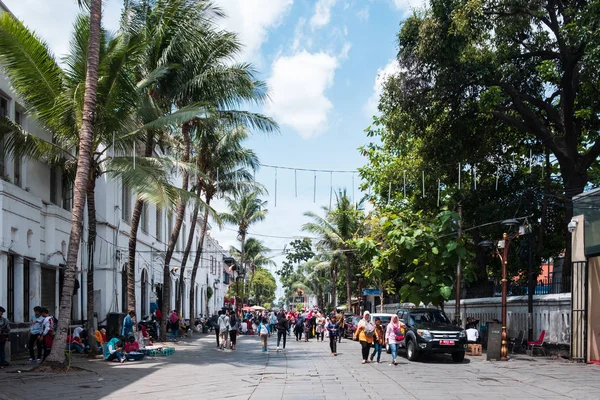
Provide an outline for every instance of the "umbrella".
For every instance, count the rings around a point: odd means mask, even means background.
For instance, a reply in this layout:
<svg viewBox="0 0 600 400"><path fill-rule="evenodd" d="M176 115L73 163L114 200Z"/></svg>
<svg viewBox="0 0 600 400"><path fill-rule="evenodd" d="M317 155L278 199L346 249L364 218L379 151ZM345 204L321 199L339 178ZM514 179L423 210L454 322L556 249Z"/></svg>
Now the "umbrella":
<svg viewBox="0 0 600 400"><path fill-rule="evenodd" d="M254 308L246 306L247 307L243 307L242 310L245 311L254 311Z"/></svg>
<svg viewBox="0 0 600 400"><path fill-rule="evenodd" d="M253 306L252 308L255 310L265 310L265 308L260 306Z"/></svg>

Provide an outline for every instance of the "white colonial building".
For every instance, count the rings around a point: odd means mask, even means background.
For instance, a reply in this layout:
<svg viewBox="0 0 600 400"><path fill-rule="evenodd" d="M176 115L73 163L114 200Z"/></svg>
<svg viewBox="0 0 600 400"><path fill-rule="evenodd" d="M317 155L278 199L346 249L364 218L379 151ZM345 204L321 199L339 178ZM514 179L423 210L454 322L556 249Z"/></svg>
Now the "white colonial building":
<svg viewBox="0 0 600 400"><path fill-rule="evenodd" d="M71 220L72 187L64 181L60 170L34 160L16 158L4 151L4 146L0 141L0 305L8 311L3 315L15 324L11 337L12 351L18 351L20 346L15 344L26 339L27 323L33 313L32 308L38 305L48 308L51 314L58 315ZM124 269L127 258L131 214L136 195L116 181L110 180L104 175L96 182L97 234L94 277L95 297L94 311L99 325L105 325L108 313L126 313L126 291ZM204 243L200 267L195 282L191 282L191 271L199 236L200 224L190 233L191 211L189 206L171 264L171 309L175 306L176 289L179 278L182 254L189 235L194 235L193 250L187 263L182 311L185 318L189 317L189 291L193 286L196 290L196 314L211 314L222 307L230 278L222 259L229 254L210 233ZM168 240L174 221L174 213L149 205L143 211L138 237L135 274L137 315L142 316L151 313L151 306L157 302L163 283L163 262ZM5 76L0 71L0 116L6 116L23 126L26 130L47 140L51 140L51 134L41 129L12 89ZM82 242L78 263L76 291L73 295L72 320L87 320L86 290L87 252ZM83 241L87 239L87 217L84 223ZM215 293L207 300L208 286ZM7 12L6 8L0 0L0 12Z"/></svg>

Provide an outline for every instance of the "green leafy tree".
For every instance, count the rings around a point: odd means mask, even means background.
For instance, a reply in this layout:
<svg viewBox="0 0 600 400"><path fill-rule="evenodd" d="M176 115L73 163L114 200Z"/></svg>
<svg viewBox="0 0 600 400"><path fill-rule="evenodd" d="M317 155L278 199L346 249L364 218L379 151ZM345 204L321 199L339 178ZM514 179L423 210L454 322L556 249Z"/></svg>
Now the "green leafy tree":
<svg viewBox="0 0 600 400"><path fill-rule="evenodd" d="M464 276L467 281L472 280L474 276L471 260L473 255L465 248L465 237L459 242L455 234L458 214L450 211L443 211L433 218L425 218L421 213L384 211L371 219L372 229L370 237L360 238L355 242L359 253L366 262L366 275L374 277L384 291L396 290L390 281L395 273L398 293L403 301L440 305L451 296L455 279L456 266L459 258L464 260Z"/></svg>
<svg viewBox="0 0 600 400"><path fill-rule="evenodd" d="M440 148L445 145L448 151L478 151L479 145L501 134L515 137L531 149L543 147L536 154L544 154L546 148L555 158L562 183L560 200L565 208L565 221L570 220L573 196L583 191L590 182L590 173L597 165L597 159L600 154L599 120L596 116L600 110L597 93L599 77L594 66L598 62L597 2L563 3L548 0L540 2L513 1L449 2L430 1L430 8L421 14L415 14L403 23L398 38L398 59L401 72L388 82L390 104L400 119L397 126L423 132L419 137L436 136ZM565 236L563 243L567 250L564 274L570 275L570 241L566 239L566 222L561 229Z"/></svg>
<svg viewBox="0 0 600 400"><path fill-rule="evenodd" d="M276 271L279 276L284 288L291 289L294 282L295 281L293 277L299 265L303 262L310 260L315 255L312 249L312 244L311 240L307 238L295 239L288 244L289 248L286 245L285 254L285 259L282 264L281 268Z"/></svg>
<svg viewBox="0 0 600 400"><path fill-rule="evenodd" d="M275 298L275 293L277 286L274 276L266 269L258 267L255 271L253 276L250 294L253 297L255 304L262 305L273 302Z"/></svg>
<svg viewBox="0 0 600 400"><path fill-rule="evenodd" d="M324 208L325 216L323 217L311 212L304 213L313 221L304 224L302 229L318 236L317 246L325 250L337 253L342 254L345 259L347 307L351 309L351 289L352 275L351 271L353 263L355 264L354 251L352 247L352 239L359 236L363 227L364 214L360 204L352 204L350 198L345 190L340 190L336 195L335 209ZM337 275L332 281L337 282Z"/></svg>

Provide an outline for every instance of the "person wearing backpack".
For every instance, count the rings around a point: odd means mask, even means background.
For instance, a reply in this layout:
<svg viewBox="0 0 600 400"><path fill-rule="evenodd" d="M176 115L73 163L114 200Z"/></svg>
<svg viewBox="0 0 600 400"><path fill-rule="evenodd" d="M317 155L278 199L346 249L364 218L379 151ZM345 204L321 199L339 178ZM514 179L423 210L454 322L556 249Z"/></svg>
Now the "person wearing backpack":
<svg viewBox="0 0 600 400"><path fill-rule="evenodd" d="M263 318L259 325L258 326L257 330L260 336L262 344L262 352L267 352L268 348L267 347L267 341L271 334L270 329L270 327L266 318Z"/></svg>
<svg viewBox="0 0 600 400"><path fill-rule="evenodd" d="M369 353L371 347L374 341L375 335L375 326L371 320L371 316L369 311L365 311L362 318L358 324L356 331L354 335L354 339L359 341L361 345L362 351L362 364L368 363Z"/></svg>
<svg viewBox="0 0 600 400"><path fill-rule="evenodd" d="M299 316L297 316L295 320L294 328L295 338L296 336L296 341L300 341L302 339L303 327L303 318Z"/></svg>

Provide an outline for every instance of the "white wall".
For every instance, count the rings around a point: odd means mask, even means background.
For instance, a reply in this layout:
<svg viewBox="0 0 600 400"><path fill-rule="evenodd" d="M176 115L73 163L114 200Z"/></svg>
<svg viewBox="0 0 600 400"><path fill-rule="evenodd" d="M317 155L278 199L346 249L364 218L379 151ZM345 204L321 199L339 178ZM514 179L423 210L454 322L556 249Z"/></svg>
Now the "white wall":
<svg viewBox="0 0 600 400"><path fill-rule="evenodd" d="M534 296L534 337L536 341L542 330L546 330L545 343L570 345L571 335L571 293L558 294L538 295ZM466 299L461 301L461 316L478 318L482 322L497 319L501 320L501 297L492 297L494 298ZM507 326L509 337L517 337L520 330L527 334L528 327L527 322L527 296L510 296L507 302ZM448 317L453 320L455 316L454 307L455 301L444 302L444 309ZM383 306L386 312L395 312L399 304L388 304Z"/></svg>

